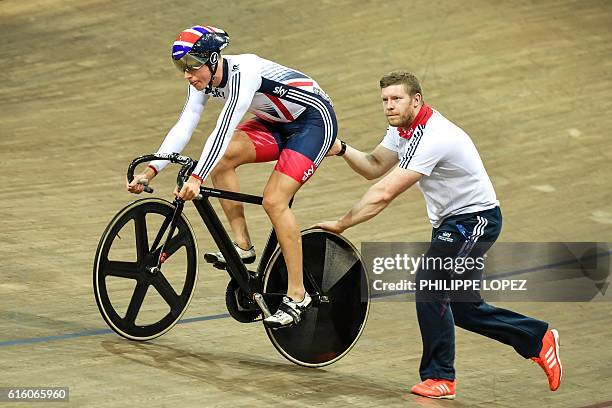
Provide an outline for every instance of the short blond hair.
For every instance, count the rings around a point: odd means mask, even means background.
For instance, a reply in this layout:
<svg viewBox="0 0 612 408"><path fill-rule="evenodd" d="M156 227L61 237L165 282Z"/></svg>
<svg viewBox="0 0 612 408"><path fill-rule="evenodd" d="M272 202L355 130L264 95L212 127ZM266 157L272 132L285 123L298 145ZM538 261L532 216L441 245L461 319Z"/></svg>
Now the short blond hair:
<svg viewBox="0 0 612 408"><path fill-rule="evenodd" d="M402 84L405 86L406 90L410 96L414 96L417 93L423 95L421 86L419 81L417 77L412 73L405 71L393 71L384 75L380 80L380 88L382 89L392 85Z"/></svg>

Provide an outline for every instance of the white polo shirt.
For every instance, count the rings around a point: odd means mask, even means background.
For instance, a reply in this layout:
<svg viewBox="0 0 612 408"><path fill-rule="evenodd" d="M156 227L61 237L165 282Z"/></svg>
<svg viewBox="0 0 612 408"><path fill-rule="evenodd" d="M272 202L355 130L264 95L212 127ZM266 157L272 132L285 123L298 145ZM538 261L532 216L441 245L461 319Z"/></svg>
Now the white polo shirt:
<svg viewBox="0 0 612 408"><path fill-rule="evenodd" d="M381 145L390 150L397 152L401 168L408 169L424 175L417 184L424 195L430 221L435 228L439 227L444 219L454 215L477 212L493 208L499 204L492 184L474 144L469 136L461 129L425 103L409 128L389 127Z"/></svg>

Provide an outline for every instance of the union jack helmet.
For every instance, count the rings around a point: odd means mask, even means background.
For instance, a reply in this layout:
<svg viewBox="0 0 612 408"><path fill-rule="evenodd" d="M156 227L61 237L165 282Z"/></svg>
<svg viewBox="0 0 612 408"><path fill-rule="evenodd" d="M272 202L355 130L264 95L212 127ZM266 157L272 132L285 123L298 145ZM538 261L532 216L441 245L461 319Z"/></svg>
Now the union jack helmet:
<svg viewBox="0 0 612 408"><path fill-rule="evenodd" d="M194 56L206 64L216 64L219 58L220 51L228 45L230 38L227 32L221 29L212 26L204 25L197 25L179 32L172 46L172 59L178 61L187 54Z"/></svg>

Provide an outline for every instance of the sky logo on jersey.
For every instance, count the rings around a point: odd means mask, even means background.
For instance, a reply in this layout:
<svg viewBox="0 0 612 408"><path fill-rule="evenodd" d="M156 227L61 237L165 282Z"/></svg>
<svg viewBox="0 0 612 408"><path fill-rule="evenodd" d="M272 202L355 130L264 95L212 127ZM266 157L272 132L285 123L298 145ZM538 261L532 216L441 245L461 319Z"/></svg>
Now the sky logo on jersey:
<svg viewBox="0 0 612 408"><path fill-rule="evenodd" d="M224 92L216 88L213 88L209 90L207 89L204 90L205 94L209 94L215 98L225 98Z"/></svg>
<svg viewBox="0 0 612 408"><path fill-rule="evenodd" d="M287 89L281 86L276 86L272 92L282 97L287 93Z"/></svg>

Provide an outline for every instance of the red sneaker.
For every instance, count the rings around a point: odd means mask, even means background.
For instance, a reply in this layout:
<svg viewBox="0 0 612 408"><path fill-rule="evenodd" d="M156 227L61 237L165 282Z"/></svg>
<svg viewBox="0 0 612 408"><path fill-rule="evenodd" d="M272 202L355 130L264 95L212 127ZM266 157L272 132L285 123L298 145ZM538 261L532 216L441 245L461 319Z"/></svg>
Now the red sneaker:
<svg viewBox="0 0 612 408"><path fill-rule="evenodd" d="M412 387L411 392L414 394L429 398L440 399L455 399L455 381L452 381L444 379L428 379Z"/></svg>
<svg viewBox="0 0 612 408"><path fill-rule="evenodd" d="M542 340L542 348L539 354L539 357L532 357L532 360L539 364L545 372L548 379L550 390L555 391L559 388L562 376L562 367L559 353L560 349L559 344L559 335L556 329L552 329L547 331Z"/></svg>

